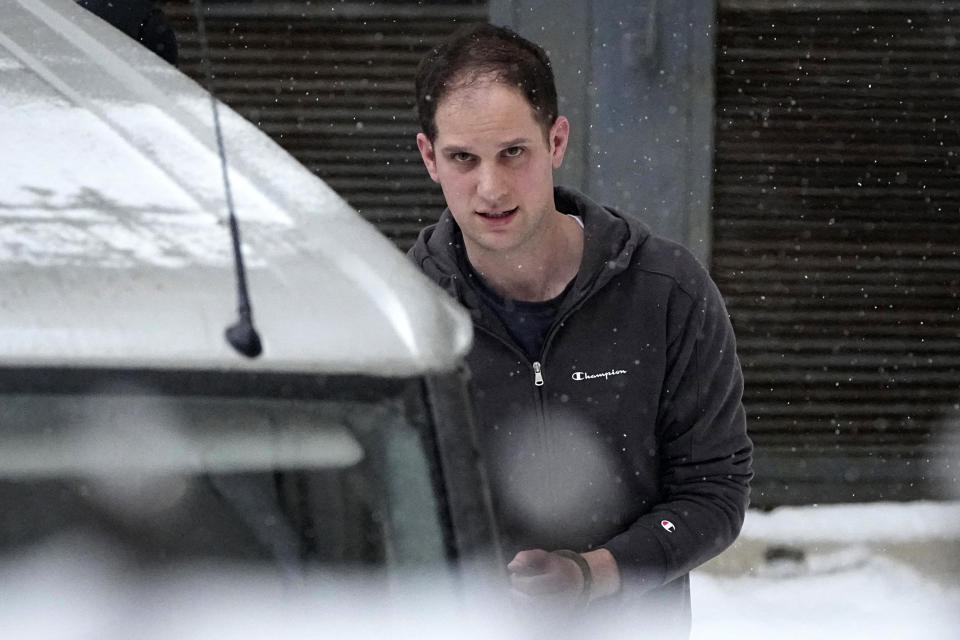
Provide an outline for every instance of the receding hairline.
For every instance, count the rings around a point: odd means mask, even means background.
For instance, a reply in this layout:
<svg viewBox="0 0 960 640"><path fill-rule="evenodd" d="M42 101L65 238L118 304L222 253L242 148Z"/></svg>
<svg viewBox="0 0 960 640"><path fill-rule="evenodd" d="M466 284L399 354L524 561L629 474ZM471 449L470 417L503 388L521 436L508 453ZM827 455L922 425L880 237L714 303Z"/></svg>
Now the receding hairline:
<svg viewBox="0 0 960 640"><path fill-rule="evenodd" d="M514 84L523 93L535 119L541 126L546 137L559 116L555 81L549 57L541 47L510 29L490 24L463 26L449 36L421 59L415 78L417 110L422 132L431 140L436 137L435 116L437 104L444 101L448 92L475 83L477 79L500 78L508 84Z"/></svg>
<svg viewBox="0 0 960 640"><path fill-rule="evenodd" d="M465 90L480 90L484 85L493 84L501 86L518 94L530 110L534 120L541 128L545 137L549 140L550 130L559 117L559 113L554 113L551 121L541 116L538 109L528 98L522 86L512 84L504 78L504 74L495 69L486 69L479 67L462 69L448 81L444 83L444 88L439 101L435 102L434 109L434 130L439 133L436 124L436 116L442 105L446 103L456 94Z"/></svg>

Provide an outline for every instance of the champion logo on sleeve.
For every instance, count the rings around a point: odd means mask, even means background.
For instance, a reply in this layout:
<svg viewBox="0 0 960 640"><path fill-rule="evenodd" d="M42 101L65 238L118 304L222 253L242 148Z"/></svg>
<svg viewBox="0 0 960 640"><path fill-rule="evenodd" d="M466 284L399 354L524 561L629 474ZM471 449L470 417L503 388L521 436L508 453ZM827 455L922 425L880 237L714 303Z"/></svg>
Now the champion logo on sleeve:
<svg viewBox="0 0 960 640"><path fill-rule="evenodd" d="M660 524L668 533L673 533L676 528L672 522L668 520L662 520Z"/></svg>

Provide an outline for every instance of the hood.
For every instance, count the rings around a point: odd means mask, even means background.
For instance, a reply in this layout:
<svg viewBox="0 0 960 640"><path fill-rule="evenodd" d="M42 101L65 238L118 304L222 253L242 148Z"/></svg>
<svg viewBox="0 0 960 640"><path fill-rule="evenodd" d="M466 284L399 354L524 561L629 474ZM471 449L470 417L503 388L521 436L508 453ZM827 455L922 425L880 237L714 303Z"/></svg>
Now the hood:
<svg viewBox="0 0 960 640"><path fill-rule="evenodd" d="M565 187L555 187L554 192L556 207L561 212L580 216L584 223L584 250L581 265L575 280L573 292L564 303L564 307L575 304L584 297L599 289L627 267L633 254L650 236L649 228L640 221L613 208L601 205L576 190ZM464 239L449 209L444 211L438 222L423 229L408 255L423 272L475 314L481 306L479 297L466 282L464 274L468 272L460 261L464 254L460 249Z"/></svg>

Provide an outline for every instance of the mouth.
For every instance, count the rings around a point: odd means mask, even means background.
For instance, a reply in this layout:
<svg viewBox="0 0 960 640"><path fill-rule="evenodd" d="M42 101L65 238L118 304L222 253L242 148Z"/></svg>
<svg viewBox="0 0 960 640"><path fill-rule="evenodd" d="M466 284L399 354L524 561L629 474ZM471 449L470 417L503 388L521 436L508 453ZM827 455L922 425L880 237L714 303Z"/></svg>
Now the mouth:
<svg viewBox="0 0 960 640"><path fill-rule="evenodd" d="M515 213L518 209L518 207L511 208L513 209L495 213L489 212L475 212L482 217L493 220L498 220L507 218Z"/></svg>

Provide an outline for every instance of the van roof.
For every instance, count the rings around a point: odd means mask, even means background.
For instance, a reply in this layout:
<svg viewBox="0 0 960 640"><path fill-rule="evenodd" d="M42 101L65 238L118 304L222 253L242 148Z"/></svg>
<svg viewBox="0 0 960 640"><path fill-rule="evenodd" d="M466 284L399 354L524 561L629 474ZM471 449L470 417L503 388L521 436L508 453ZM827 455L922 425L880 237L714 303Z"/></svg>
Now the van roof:
<svg viewBox="0 0 960 640"><path fill-rule="evenodd" d="M233 197L242 235L254 320L264 343L263 355L251 361L237 354L224 340L224 329L236 320L236 286L224 191L209 93L161 59L70 0L14 0L0 4L0 153L5 178L0 183L0 269L4 288L0 307L0 366L243 369L402 376L453 368L465 354L473 337L469 317L408 262L401 252L324 183L243 118L219 103Z"/></svg>

